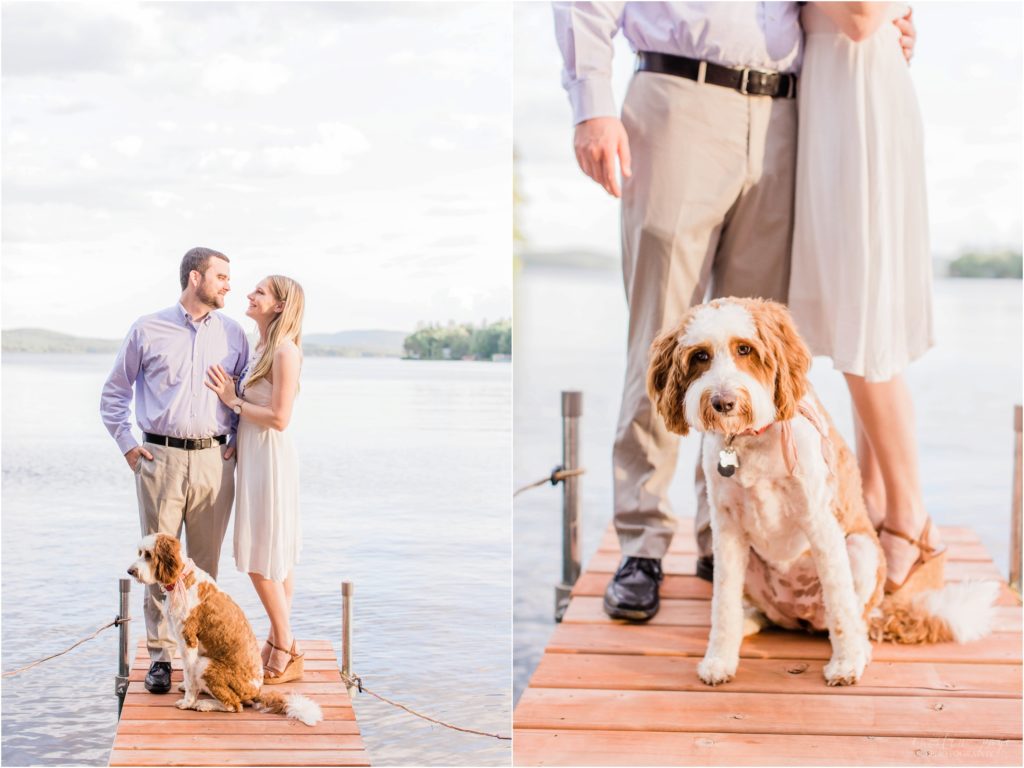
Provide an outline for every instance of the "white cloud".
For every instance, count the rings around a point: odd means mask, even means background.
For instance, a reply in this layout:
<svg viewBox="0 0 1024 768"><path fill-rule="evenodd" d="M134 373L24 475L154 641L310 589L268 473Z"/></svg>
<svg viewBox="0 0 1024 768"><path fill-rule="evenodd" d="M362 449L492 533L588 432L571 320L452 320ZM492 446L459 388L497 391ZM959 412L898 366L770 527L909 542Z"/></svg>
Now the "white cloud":
<svg viewBox="0 0 1024 768"><path fill-rule="evenodd" d="M434 136L429 139L427 143L428 147L436 151L449 152L459 149L457 145L449 139L444 137Z"/></svg>
<svg viewBox="0 0 1024 768"><path fill-rule="evenodd" d="M122 137L111 142L111 147L121 154L130 157L136 156L140 151L143 145L143 140L140 136L131 135Z"/></svg>
<svg viewBox="0 0 1024 768"><path fill-rule="evenodd" d="M255 95L269 95L275 93L289 81L290 75L288 68L276 61L248 60L234 54L222 53L207 67L202 77L202 86L214 94L236 93Z"/></svg>
<svg viewBox="0 0 1024 768"><path fill-rule="evenodd" d="M370 150L370 143L362 132L352 126L342 123L325 123L317 126L317 131L320 136L320 140L311 144L285 147L271 147L264 150L263 154L269 167L275 171L291 171L314 175L340 173L350 166L351 158Z"/></svg>
<svg viewBox="0 0 1024 768"><path fill-rule="evenodd" d="M180 196L174 193L160 190L155 190L146 194L156 208L165 208L171 203L182 200Z"/></svg>
<svg viewBox="0 0 1024 768"><path fill-rule="evenodd" d="M99 166L98 162L91 154L84 154L79 157L78 164L79 167L85 170L96 170Z"/></svg>

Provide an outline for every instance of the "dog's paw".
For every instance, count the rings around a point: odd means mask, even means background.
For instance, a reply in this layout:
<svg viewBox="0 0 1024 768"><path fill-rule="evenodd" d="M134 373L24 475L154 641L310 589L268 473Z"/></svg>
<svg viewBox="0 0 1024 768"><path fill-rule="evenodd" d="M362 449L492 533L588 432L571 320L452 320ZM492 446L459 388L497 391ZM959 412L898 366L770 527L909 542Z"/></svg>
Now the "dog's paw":
<svg viewBox="0 0 1024 768"><path fill-rule="evenodd" d="M194 703L193 701L186 697L184 697L175 702L175 705L178 709L187 710L192 708Z"/></svg>
<svg viewBox="0 0 1024 768"><path fill-rule="evenodd" d="M826 682L829 686L850 685L857 683L865 669L871 654L860 650L858 652L841 656L834 656L825 666L823 671Z"/></svg>
<svg viewBox="0 0 1024 768"><path fill-rule="evenodd" d="M224 707L220 705L217 701L209 699L201 699L196 702L195 709L201 712L224 711Z"/></svg>
<svg viewBox="0 0 1024 768"><path fill-rule="evenodd" d="M697 665L697 671L700 678L704 683L713 686L728 682L734 676L738 661L730 663L718 658L710 657L706 657Z"/></svg>

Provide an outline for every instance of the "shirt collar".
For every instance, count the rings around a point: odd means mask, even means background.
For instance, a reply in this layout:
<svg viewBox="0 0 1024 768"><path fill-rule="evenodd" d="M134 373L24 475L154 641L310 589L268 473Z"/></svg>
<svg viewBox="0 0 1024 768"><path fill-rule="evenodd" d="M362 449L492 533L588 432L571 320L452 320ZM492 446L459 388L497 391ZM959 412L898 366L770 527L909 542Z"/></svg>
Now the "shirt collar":
<svg viewBox="0 0 1024 768"><path fill-rule="evenodd" d="M191 324L195 325L204 324L209 324L214 313L212 309L207 313L203 319L197 322L193 320L192 316L190 315L181 302L178 301L177 308L183 321L186 325Z"/></svg>

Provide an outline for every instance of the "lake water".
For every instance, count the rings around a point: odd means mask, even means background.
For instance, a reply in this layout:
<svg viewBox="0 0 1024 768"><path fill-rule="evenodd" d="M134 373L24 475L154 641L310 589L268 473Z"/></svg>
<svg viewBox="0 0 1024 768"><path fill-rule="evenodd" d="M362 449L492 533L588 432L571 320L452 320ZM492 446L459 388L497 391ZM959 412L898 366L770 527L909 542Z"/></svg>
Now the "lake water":
<svg viewBox="0 0 1024 768"><path fill-rule="evenodd" d="M1021 401L1021 282L1016 280L943 280L934 282L937 346L910 367L906 376L915 401L922 479L927 509L940 525L968 525L978 533L1001 571L1007 573L1014 441L1013 406ZM582 516L580 535L584 563L595 550L612 514L611 454L624 372L627 315L620 274L612 271L565 270L531 267L521 270L515 281L514 488L544 477L561 461L560 391L576 389L583 391L580 455L587 474L581 478ZM514 685L516 701L524 689L553 630L554 587L561 575L561 491L546 485L519 495L514 504ZM852 441L852 419L845 384L826 359L817 359L811 373L813 384L847 440ZM699 444L693 437L682 441L677 475L669 495L677 516L693 516L692 472Z"/></svg>
<svg viewBox="0 0 1024 768"><path fill-rule="evenodd" d="M340 658L341 580L355 583L354 671L375 691L442 720L491 733L510 733L511 593L510 579L511 367L503 364L324 358L308 358L291 428L300 454L304 551L297 569L293 624L299 637L331 639ZM2 363L2 599L3 670L9 670L64 648L116 617L119 580L134 556L140 531L132 475L98 417L99 392L113 359L98 355L4 355ZM74 651L2 682L2 761L4 765L106 765L116 726L117 631L113 627ZM370 759L377 765L509 765L510 742L456 732L422 721L365 695L355 695L354 704ZM229 529L222 554L220 584L243 608L261 637L269 625L247 576L234 570ZM132 644L144 637L141 588L132 586Z"/></svg>

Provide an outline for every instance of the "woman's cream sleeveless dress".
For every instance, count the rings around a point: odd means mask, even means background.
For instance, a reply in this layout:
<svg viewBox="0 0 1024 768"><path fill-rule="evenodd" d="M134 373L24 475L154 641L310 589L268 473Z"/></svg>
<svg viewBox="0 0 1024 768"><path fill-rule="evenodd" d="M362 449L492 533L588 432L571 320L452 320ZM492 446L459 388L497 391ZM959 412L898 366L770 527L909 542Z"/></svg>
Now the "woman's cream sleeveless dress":
<svg viewBox="0 0 1024 768"><path fill-rule="evenodd" d="M910 74L898 44L899 31L887 19L869 39L856 43L847 38L813 3L801 11L806 43L799 85L799 132L793 253L789 306L813 354L830 356L838 370L863 376L870 381L884 381L896 376L933 344L931 265L928 239L922 122ZM905 6L891 3L889 20L905 13Z"/></svg>
<svg viewBox="0 0 1024 768"><path fill-rule="evenodd" d="M289 433L259 426L245 418L244 409L237 430L238 456L236 474L234 537L234 555L238 570L245 572L254 572L276 581L283 581L298 561L301 549L301 532L299 510L299 469L296 449ZM269 407L271 402L272 384L265 378L244 389L242 396L246 402Z"/></svg>

